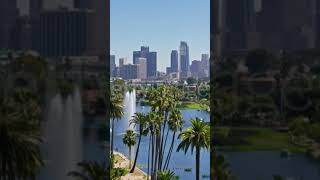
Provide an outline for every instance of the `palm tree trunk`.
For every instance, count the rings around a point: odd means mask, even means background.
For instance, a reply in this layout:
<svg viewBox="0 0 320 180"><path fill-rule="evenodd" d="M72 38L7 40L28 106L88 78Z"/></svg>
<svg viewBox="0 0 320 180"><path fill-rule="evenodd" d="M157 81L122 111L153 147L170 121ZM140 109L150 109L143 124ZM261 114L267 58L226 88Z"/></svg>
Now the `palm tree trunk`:
<svg viewBox="0 0 320 180"><path fill-rule="evenodd" d="M200 148L198 147L196 147L196 180L200 180Z"/></svg>
<svg viewBox="0 0 320 180"><path fill-rule="evenodd" d="M154 172L155 176L154 180L158 179L157 178L157 175L159 167L159 163L160 149L160 137L161 135L159 134L157 135L156 136L156 141L155 156L155 163Z"/></svg>
<svg viewBox="0 0 320 180"><path fill-rule="evenodd" d="M129 146L129 170L131 167L131 146Z"/></svg>
<svg viewBox="0 0 320 180"><path fill-rule="evenodd" d="M163 153L161 152L164 152L165 146L163 143L164 143L164 138L165 130L167 122L168 113L166 112L165 111L164 119L164 123L162 131L162 135L159 137L161 137L160 144L161 144L160 146L159 161L159 169L161 169L163 158Z"/></svg>
<svg viewBox="0 0 320 180"><path fill-rule="evenodd" d="M150 156L151 142L151 134L149 139L149 143L148 147L149 145L148 150L148 165L147 176L147 180L149 180L150 174Z"/></svg>
<svg viewBox="0 0 320 180"><path fill-rule="evenodd" d="M112 127L111 140L111 158L113 155L113 149L114 139L113 141L114 137L114 118L112 118Z"/></svg>
<svg viewBox="0 0 320 180"><path fill-rule="evenodd" d="M172 139L168 155L167 156L165 165L165 169L167 169L169 165L173 149L175 139L176 133L176 131L174 131L172 138Z"/></svg>
<svg viewBox="0 0 320 180"><path fill-rule="evenodd" d="M133 173L135 168L138 156L140 146L142 135L142 131L140 131L140 136L139 137L138 144L136 152L133 166L131 170L130 169L130 173Z"/></svg>
<svg viewBox="0 0 320 180"><path fill-rule="evenodd" d="M159 167L162 167L162 164L164 169L165 165L164 163L163 165L163 160L165 152L167 141L168 136L169 132L169 127L168 127L164 142L164 144L161 154L161 166Z"/></svg>
<svg viewBox="0 0 320 180"><path fill-rule="evenodd" d="M151 137L152 135L151 142L151 179L155 178L154 177L154 136L152 133Z"/></svg>

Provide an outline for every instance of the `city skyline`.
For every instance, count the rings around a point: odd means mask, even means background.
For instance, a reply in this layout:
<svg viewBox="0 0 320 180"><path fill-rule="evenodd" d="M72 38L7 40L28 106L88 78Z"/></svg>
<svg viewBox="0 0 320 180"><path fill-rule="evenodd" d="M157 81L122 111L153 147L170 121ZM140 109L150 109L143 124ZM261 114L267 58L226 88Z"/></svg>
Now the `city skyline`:
<svg viewBox="0 0 320 180"><path fill-rule="evenodd" d="M147 46L157 52L157 71L166 72L166 67L170 66L171 50L179 50L180 41L184 41L188 43L190 50L190 62L201 59L201 54L209 54L210 50L210 1L207 0L196 3L192 1L185 1L181 0L171 1L167 0L151 2L146 0L133 1L123 0L111 0L111 9L110 54L116 55L117 63L119 58L127 58L130 63L132 63L133 55L133 51L137 50L142 46Z"/></svg>
<svg viewBox="0 0 320 180"><path fill-rule="evenodd" d="M157 56L159 52L155 51L148 46L140 46L131 52L132 54L131 58L127 57L120 56L116 54L110 54L110 57L114 60L110 60L110 62L113 66L113 62L115 62L114 66L121 66L119 62L123 62L123 64L140 64L137 62L140 57L140 51L145 51L142 49L148 49L147 51L153 52L156 53ZM179 48L175 49L172 49L169 53L168 51L169 57L165 62L167 65L164 70L159 70L158 66L159 68L158 58L156 58L157 62L157 71L160 72L165 72L169 69L166 68L172 68L172 63L173 63L172 57L173 59L172 55L173 51L177 57L176 64L173 65L174 66L173 68L179 68L179 71L181 71L181 50L180 48L181 44L180 44ZM203 56L210 56L210 53L204 52L199 54L198 53L198 58L193 59L189 58L189 62L187 62L188 65L190 69L190 65L191 67L193 61L201 61L203 58ZM182 41L179 43L187 43L188 42ZM186 45L189 47L189 44Z"/></svg>

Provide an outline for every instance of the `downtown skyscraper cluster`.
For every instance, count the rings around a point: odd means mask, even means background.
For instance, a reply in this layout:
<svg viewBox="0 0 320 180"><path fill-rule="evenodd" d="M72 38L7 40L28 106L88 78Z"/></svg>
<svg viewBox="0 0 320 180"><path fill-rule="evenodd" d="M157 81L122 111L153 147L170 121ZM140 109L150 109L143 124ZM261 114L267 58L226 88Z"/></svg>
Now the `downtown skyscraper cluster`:
<svg viewBox="0 0 320 180"><path fill-rule="evenodd" d="M127 59L125 58L119 58L119 66L117 67L115 62L116 60L115 55L111 55L110 58L110 65L111 77L120 77L124 79L138 79L142 80L151 79L156 79L157 77L157 52L155 52L149 51L149 47L145 46L141 46L140 51L134 51L133 54L133 58L132 63L127 63Z"/></svg>
<svg viewBox="0 0 320 180"><path fill-rule="evenodd" d="M167 66L166 73L162 73L157 70L157 52L150 51L148 46L142 46L139 51L133 51L133 56L132 63L128 63L126 58L119 58L119 66L116 66L116 59L115 55L110 55L110 67L111 77L119 77L128 80L165 80L163 79L172 80L184 80L190 77L199 78L204 78L209 77L209 54L201 54L201 60L193 60L190 66L190 62L189 47L186 41L181 41L180 43L179 50L172 50L170 56L170 67Z"/></svg>
<svg viewBox="0 0 320 180"><path fill-rule="evenodd" d="M199 60L193 60L191 66L190 63L189 47L187 43L188 42L182 41L180 43L179 50L179 54L177 50L172 50L171 55L171 66L167 68L167 74L170 78L181 79L186 79L189 77L201 78L208 77L209 75L209 55L207 54L202 54L201 61Z"/></svg>

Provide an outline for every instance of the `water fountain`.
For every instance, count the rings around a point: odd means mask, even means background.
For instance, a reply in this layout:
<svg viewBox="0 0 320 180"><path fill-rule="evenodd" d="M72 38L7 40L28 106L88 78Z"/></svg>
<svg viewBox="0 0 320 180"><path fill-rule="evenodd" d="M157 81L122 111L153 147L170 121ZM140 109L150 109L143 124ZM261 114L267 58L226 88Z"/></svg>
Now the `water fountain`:
<svg viewBox="0 0 320 180"><path fill-rule="evenodd" d="M130 124L131 119L132 119L136 112L136 92L134 88L131 92L126 92L124 100L124 120L126 124L127 122L127 129L124 129L124 132L128 129L132 130L136 130L135 129L133 124Z"/></svg>
<svg viewBox="0 0 320 180"><path fill-rule="evenodd" d="M47 118L44 129L45 129L44 145L43 150L44 156L46 160L46 164L45 168L41 174L39 179L54 180L68 180L72 177L68 177L67 173L74 170L77 170L77 163L83 160L83 155L82 148L83 150L82 133L82 123L83 119L82 114L82 108L80 92L79 88L76 88L72 95L68 95L65 99L59 94L56 95L50 100L48 109Z"/></svg>

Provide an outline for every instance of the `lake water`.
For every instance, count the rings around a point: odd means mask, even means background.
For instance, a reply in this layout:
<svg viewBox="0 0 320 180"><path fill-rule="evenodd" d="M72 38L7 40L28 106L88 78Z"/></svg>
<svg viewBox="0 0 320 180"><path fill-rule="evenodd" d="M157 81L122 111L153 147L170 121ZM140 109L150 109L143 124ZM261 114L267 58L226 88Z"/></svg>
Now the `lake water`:
<svg viewBox="0 0 320 180"><path fill-rule="evenodd" d="M272 175L282 175L282 176L299 178L305 180L320 180L320 163L314 161L310 159L303 154L294 154L288 158L280 158L280 152L260 152L219 152L224 154L234 175L236 175L238 180L272 180ZM135 94L134 93L127 93L125 103L125 116L115 124L115 149L120 152L128 156L128 148L122 142L123 135L129 126L129 117L135 113L133 112L142 112L146 113L150 111L150 107L147 106L143 107L135 103ZM190 180L195 179L195 154L179 152L174 151L169 168L175 172L179 176L181 180ZM143 137L141 143L139 155L137 163L139 167L147 173L147 158L149 141L147 137ZM210 121L210 117L207 112L194 110L182 110L183 118L185 122L183 129L190 126L190 119L196 117L202 118L205 121ZM204 175L206 176L210 174L210 154L206 151L201 151L201 168L200 173L201 179L210 179L207 177L201 177ZM132 149L132 156L134 159L135 148ZM175 144L175 149L180 141L178 139ZM188 169L191 168L192 172L186 172L185 169ZM170 133L168 137L172 137Z"/></svg>
<svg viewBox="0 0 320 180"><path fill-rule="evenodd" d="M128 157L128 147L122 143L123 135L128 128L129 124L129 115L133 115L132 110L136 110L136 112L141 112L146 113L150 111L150 107L146 106L144 107L139 105L133 104L127 99L135 100L134 95L127 93L125 98L125 102L124 106L125 112L124 118L116 122L115 127L115 141L114 148ZM195 179L195 152L193 155L190 153L184 154L184 151L176 152L176 148L180 141L176 140L174 149L170 163L169 168L175 172L179 176L181 180ZM147 172L148 149L149 141L148 137L142 137L137 163L140 168L145 172ZM202 111L192 110L183 110L182 112L185 123L183 129L187 128L191 125L190 120L192 118L198 117L206 121L211 121L208 113ZM210 173L210 155L208 151L201 151L201 165L200 176L204 175L208 176ZM168 138L168 148L171 141L172 134L170 131ZM134 158L135 152L135 148L132 148L132 158ZM192 169L191 172L186 172L185 169ZM208 178L202 178L205 179L210 179Z"/></svg>
<svg viewBox="0 0 320 180"><path fill-rule="evenodd" d="M272 180L272 175L280 175L286 177L292 177L298 180L320 180L320 163L308 158L303 154L294 154L288 158L284 158L280 157L280 152L228 152L224 153L226 158L230 165L231 169L236 176L238 180Z"/></svg>

